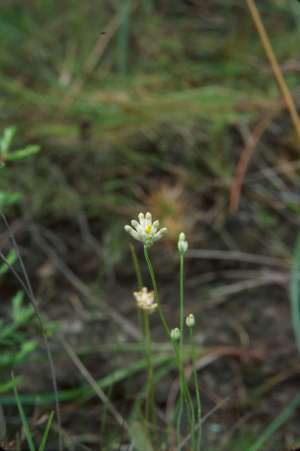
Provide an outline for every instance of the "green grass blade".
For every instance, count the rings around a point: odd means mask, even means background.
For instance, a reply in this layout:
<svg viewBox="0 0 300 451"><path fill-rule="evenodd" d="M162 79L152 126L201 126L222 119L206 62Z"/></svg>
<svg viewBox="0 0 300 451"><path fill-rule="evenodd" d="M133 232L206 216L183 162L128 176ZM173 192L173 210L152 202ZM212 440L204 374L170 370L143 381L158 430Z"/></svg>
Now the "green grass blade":
<svg viewBox="0 0 300 451"><path fill-rule="evenodd" d="M137 422L133 422L130 426L129 432L133 443L136 450L139 451L154 451L154 449L147 435L145 430L140 422L136 421Z"/></svg>
<svg viewBox="0 0 300 451"><path fill-rule="evenodd" d="M270 423L265 430L258 438L246 451L257 451L265 449L265 445L269 442L274 433L289 419L294 412L300 405L300 394L298 394L293 400L281 413L281 414Z"/></svg>
<svg viewBox="0 0 300 451"><path fill-rule="evenodd" d="M299 233L296 243L292 265L290 285L290 295L291 317L292 323L296 344L299 354L300 352L300 285L299 281L300 271L300 235Z"/></svg>
<svg viewBox="0 0 300 451"><path fill-rule="evenodd" d="M33 442L32 435L30 430L28 421L24 410L21 403L16 386L15 384L14 386L14 392L18 409L21 419L26 438L30 451L35 451L35 447ZM12 373L12 379L15 383L15 379L13 374Z"/></svg>
<svg viewBox="0 0 300 451"><path fill-rule="evenodd" d="M36 145L29 145L31 146L27 146L26 148L15 151L8 156L6 160L9 161L15 161L37 154L40 150L40 146Z"/></svg>
<svg viewBox="0 0 300 451"><path fill-rule="evenodd" d="M101 390L109 387L113 384L123 381L139 372L144 370L146 366L146 359L141 359L125 368L121 368L116 370L110 374L97 381ZM71 389L60 390L58 394L59 401L64 402L80 398L91 399L94 395L93 391L87 384L80 387ZM54 396L52 392L51 393L37 394L32 395L30 394L19 395L19 398L22 403L28 405L46 405L54 402ZM157 367L164 366L170 362L170 355L166 353L154 356L154 365ZM0 401L1 405L14 405L16 402L15 397L8 395L0 395Z"/></svg>
<svg viewBox="0 0 300 451"><path fill-rule="evenodd" d="M44 451L46 446L49 433L53 421L54 415L54 411L52 411L48 419L46 427L43 435L42 440L39 447L39 451Z"/></svg>

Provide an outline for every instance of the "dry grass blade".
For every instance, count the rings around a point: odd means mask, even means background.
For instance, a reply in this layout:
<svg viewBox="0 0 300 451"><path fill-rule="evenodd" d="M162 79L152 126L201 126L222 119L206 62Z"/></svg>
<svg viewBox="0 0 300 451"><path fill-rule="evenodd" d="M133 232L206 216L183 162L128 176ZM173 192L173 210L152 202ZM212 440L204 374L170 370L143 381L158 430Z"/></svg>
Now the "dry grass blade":
<svg viewBox="0 0 300 451"><path fill-rule="evenodd" d="M235 177L231 186L230 193L230 198L229 209L232 213L238 210L240 199L242 186L249 163L254 152L260 139L267 127L270 121L271 117L269 115L261 120L254 129L241 153L239 161L236 167L236 172Z"/></svg>
<svg viewBox="0 0 300 451"><path fill-rule="evenodd" d="M300 139L300 120L295 104L294 100L291 94L287 85L281 69L274 52L270 41L262 20L259 12L256 5L255 0L246 0L247 4L260 37L263 46L273 71L275 77L280 89L283 96L284 101L289 112L295 129L299 139Z"/></svg>
<svg viewBox="0 0 300 451"><path fill-rule="evenodd" d="M80 372L84 378L90 385L103 404L105 404L107 408L115 419L119 425L127 431L130 429L126 421L113 405L99 386L94 378L91 374L83 364L71 346L65 339L61 334L60 336L60 340L65 350L69 356L72 361Z"/></svg>

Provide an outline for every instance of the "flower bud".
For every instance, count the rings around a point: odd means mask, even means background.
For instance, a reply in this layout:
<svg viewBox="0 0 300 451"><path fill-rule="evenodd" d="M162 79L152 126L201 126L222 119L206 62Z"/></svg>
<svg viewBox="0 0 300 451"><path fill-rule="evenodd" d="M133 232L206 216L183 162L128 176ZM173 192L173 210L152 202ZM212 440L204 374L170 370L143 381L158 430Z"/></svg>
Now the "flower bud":
<svg viewBox="0 0 300 451"><path fill-rule="evenodd" d="M175 327L177 328L172 329L170 335L172 340L174 341L178 341L180 338L181 334L179 328Z"/></svg>
<svg viewBox="0 0 300 451"><path fill-rule="evenodd" d="M182 231L179 235L177 247L178 247L178 250L179 254L183 256L187 251L188 249L188 242L187 242L185 234Z"/></svg>
<svg viewBox="0 0 300 451"><path fill-rule="evenodd" d="M190 327L188 328L194 327L195 323L195 318L193 314L189 314L186 318L186 323L187 327Z"/></svg>

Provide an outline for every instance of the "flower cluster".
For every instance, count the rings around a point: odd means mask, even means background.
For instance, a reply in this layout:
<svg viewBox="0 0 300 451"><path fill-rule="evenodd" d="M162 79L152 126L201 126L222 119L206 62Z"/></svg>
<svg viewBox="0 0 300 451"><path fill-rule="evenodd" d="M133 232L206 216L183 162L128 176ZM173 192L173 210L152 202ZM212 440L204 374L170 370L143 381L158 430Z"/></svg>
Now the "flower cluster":
<svg viewBox="0 0 300 451"><path fill-rule="evenodd" d="M142 242L144 246L149 247L153 245L157 241L167 232L166 228L159 229L159 220L152 222L152 217L151 213L147 212L146 215L139 213L138 217L139 221L133 220L131 221L131 225L125 225L125 230L135 239Z"/></svg>
<svg viewBox="0 0 300 451"><path fill-rule="evenodd" d="M148 291L147 287L143 287L140 291L136 292L133 293L135 298L136 299L138 308L142 309L148 313L152 313L156 310L157 306L157 303L155 303L154 291Z"/></svg>

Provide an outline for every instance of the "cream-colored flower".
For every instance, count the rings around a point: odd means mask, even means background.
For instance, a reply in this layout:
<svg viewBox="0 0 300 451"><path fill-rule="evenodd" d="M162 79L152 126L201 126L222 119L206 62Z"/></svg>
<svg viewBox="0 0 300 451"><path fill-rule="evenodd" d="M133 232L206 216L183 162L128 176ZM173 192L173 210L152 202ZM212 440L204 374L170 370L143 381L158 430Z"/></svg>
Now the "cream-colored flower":
<svg viewBox="0 0 300 451"><path fill-rule="evenodd" d="M149 313L153 313L156 309L157 307L157 303L155 303L155 299L154 292L152 291L148 291L147 287L143 287L140 291L136 292L133 293L135 298L136 299L138 308L139 308Z"/></svg>
<svg viewBox="0 0 300 451"><path fill-rule="evenodd" d="M139 213L138 217L139 221L133 220L131 221L131 225L125 225L125 229L131 236L137 240L142 242L145 246L149 247L161 238L167 231L166 227L158 230L159 226L159 220L152 222L152 217L151 213L147 212L146 215Z"/></svg>

